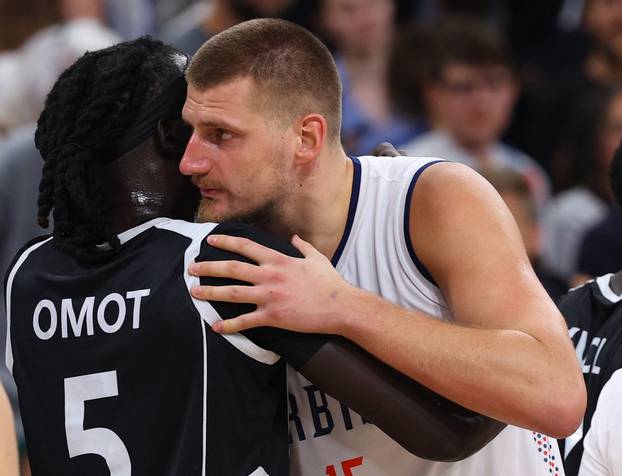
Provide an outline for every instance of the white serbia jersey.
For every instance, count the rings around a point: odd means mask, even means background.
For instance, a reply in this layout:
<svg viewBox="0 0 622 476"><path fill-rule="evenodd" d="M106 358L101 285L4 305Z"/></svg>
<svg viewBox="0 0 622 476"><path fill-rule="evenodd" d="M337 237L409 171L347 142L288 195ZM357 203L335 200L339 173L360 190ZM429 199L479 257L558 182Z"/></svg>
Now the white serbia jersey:
<svg viewBox="0 0 622 476"><path fill-rule="evenodd" d="M376 427L336 400L326 394L290 368L288 375L291 449L290 475L295 476L478 476L494 475L513 476L563 476L562 462L556 440L521 428L509 426L489 444L471 457L455 463L442 463L425 460L410 454ZM453 320L444 299L428 272L418 260L408 237L409 219L407 212L415 184L420 174L429 166L438 163L439 159L398 157L392 158L354 157L354 180L349 216L344 236L333 259L335 267L347 281L359 287L375 293L402 307L420 310L438 319ZM391 405L391 402L378 402L379 405Z"/></svg>

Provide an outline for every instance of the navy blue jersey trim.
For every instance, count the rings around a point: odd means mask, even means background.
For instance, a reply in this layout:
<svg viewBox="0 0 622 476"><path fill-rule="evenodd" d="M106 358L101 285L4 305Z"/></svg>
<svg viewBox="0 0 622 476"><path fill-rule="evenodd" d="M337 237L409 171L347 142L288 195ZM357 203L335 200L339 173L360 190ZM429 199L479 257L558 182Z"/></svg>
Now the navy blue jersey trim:
<svg viewBox="0 0 622 476"><path fill-rule="evenodd" d="M404 216L404 235L407 248L410 256L413 262L419 271L429 282L438 287L438 286L431 274L419 259L416 254L410 237L410 211L413 191L416 183L423 171L424 171L430 166L442 162L447 162L443 160L436 160L423 165L414 175L408 189L405 203Z"/></svg>
<svg viewBox="0 0 622 476"><path fill-rule="evenodd" d="M361 164L357 157L350 157L353 163L353 181L350 201L347 221L345 229L341 240L331 260L332 265L336 266L342 254L349 237L352 227L358 202L361 178Z"/></svg>

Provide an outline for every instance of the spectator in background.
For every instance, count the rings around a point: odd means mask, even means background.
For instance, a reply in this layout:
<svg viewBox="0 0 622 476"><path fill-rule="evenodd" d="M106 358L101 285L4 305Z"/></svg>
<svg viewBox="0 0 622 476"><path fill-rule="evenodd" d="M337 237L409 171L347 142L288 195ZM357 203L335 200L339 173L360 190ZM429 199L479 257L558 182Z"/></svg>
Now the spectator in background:
<svg viewBox="0 0 622 476"><path fill-rule="evenodd" d="M32 34L46 27L59 22L61 18L59 9L57 4L48 0L0 0L0 21L2 25L0 29L0 52L19 48Z"/></svg>
<svg viewBox="0 0 622 476"><path fill-rule="evenodd" d="M119 37L103 24L103 0L57 0L49 9L59 11L61 22L53 24L35 33L19 49L2 52L0 58L0 130L5 130L32 122L37 118L43 107L43 103L50 88L60 73L85 51L99 49L120 41Z"/></svg>
<svg viewBox="0 0 622 476"><path fill-rule="evenodd" d="M347 153L354 155L366 155L378 142L387 141L398 144L412 139L420 130L415 122L399 116L391 103L388 84L389 59L391 52L391 45L395 30L395 5L393 0L321 0L320 5L320 28L334 47L334 54L343 89L342 132L342 142Z"/></svg>
<svg viewBox="0 0 622 476"><path fill-rule="evenodd" d="M37 208L36 200L41 167L41 157L34 145L34 122L43 108L45 97L60 73L86 51L102 48L118 41L118 36L103 24L103 0L58 0L43 7L28 0L19 0L31 7L40 6L50 10L50 19L56 18L54 12L58 13L60 21L36 32L18 49L0 53L0 266L3 274L12 257L22 243L41 233L36 223ZM0 367L0 380L4 385L11 400L16 418L16 427L21 452L25 451L23 433L14 381L3 364ZM4 355L6 332L4 296L0 308L0 355ZM24 473L29 475L27 458L23 453L21 462ZM18 11L17 0L9 0Z"/></svg>
<svg viewBox="0 0 622 476"><path fill-rule="evenodd" d="M430 62L422 71L423 76L420 82L423 107L432 130L401 146L411 156L437 156L468 165L478 170L490 166L507 167L521 174L527 182L541 210L549 198L549 181L543 170L527 155L501 142L500 138L510 119L518 92L518 85L514 76L511 60L505 49L502 37L494 30L478 20L464 17L444 18L427 30L432 37L427 40L430 49L424 58Z"/></svg>
<svg viewBox="0 0 622 476"><path fill-rule="evenodd" d="M525 87L520 109L512 128L511 140L532 155L550 172L554 190L559 191L575 185L566 173L565 162L554 155L562 140L564 131L576 105L595 88L605 86L611 87L622 84L622 0L583 0L583 12L579 30L552 35L548 43L538 45L530 58L524 62L522 69L522 79Z"/></svg>
<svg viewBox="0 0 622 476"><path fill-rule="evenodd" d="M622 137L622 89L610 89L602 88L593 90L578 103L576 114L567 131L558 156L567 166L577 185L557 195L551 202L545 211L543 219L544 229L543 263L560 277L574 284L582 280L574 278L578 271L578 259L581 242L589 229L594 226L605 217L610 206L612 198L608 175L609 164L616 148Z"/></svg>
<svg viewBox="0 0 622 476"><path fill-rule="evenodd" d="M527 183L519 173L507 168L495 168L482 169L481 173L495 188L505 202L517 223L527 254L537 276L551 298L556 301L569 289L568 283L558 278L543 266L540 259L541 251L541 225L536 203Z"/></svg>
<svg viewBox="0 0 622 476"><path fill-rule="evenodd" d="M573 279L573 284L582 283L588 279L622 269L622 237L622 210L618 207L611 207L603 219L586 232L579 249L578 258L577 273Z"/></svg>
<svg viewBox="0 0 622 476"><path fill-rule="evenodd" d="M426 21L433 20L446 15L461 15L476 16L496 25L500 27L510 0L414 0L417 18Z"/></svg>
<svg viewBox="0 0 622 476"><path fill-rule="evenodd" d="M195 18L189 18L190 23L181 24L177 29L164 34L162 39L165 43L169 43L188 55L192 56L204 42L214 35L236 24L253 18L270 17L284 17L296 4L298 0L212 0L205 6L204 13L197 22Z"/></svg>

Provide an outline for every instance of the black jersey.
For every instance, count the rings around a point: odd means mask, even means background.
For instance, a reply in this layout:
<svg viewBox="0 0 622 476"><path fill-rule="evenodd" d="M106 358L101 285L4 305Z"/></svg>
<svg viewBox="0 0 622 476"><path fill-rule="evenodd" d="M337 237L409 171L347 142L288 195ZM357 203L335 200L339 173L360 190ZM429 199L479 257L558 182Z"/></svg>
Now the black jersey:
<svg viewBox="0 0 622 476"><path fill-rule="evenodd" d="M275 244L265 235L244 226L197 224L158 218L119 235L122 243L120 252L96 265L86 265L54 247L50 238L36 239L19 252L8 271L5 286L8 316L7 363L17 382L33 475L119 476L288 475L288 443L285 364L275 352L288 357L294 365L301 365L324 343L321 337L266 329L226 336L211 332L210 324L221 318L241 314L247 307L204 302L192 298L188 288L200 280L187 274L188 265L195 259L228 259L232 256L209 246L204 237L213 232L246 236L292 255L292 246Z"/></svg>
<svg viewBox="0 0 622 476"><path fill-rule="evenodd" d="M583 439L589 429L601 390L614 372L622 367L622 309L621 298L612 292L609 285L611 275L605 275L590 281L584 285L570 291L559 303L559 307L566 320L573 343L584 375L588 395L587 408L582 424L575 433L564 440L560 440L560 449L564 457L565 472L567 476L577 476L583 452Z"/></svg>

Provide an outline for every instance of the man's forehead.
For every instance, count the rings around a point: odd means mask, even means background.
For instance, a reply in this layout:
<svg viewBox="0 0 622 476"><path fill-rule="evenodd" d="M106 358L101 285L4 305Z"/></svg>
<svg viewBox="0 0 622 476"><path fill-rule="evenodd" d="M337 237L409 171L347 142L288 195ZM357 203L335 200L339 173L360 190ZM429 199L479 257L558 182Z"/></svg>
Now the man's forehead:
<svg viewBox="0 0 622 476"><path fill-rule="evenodd" d="M242 80L235 80L206 88L199 89L189 84L186 100L183 107L182 116L185 121L196 126L200 123L207 123L211 124L224 123L237 127L241 127L243 123L251 119L252 114L256 116L257 112L253 105L253 94L248 81Z"/></svg>
<svg viewBox="0 0 622 476"><path fill-rule="evenodd" d="M188 85L186 105L195 105L195 107L225 107L229 105L236 107L240 107L247 104L252 92L252 84L250 79L242 78L238 78L233 80L228 81L204 88L199 88L190 84Z"/></svg>
<svg viewBox="0 0 622 476"><path fill-rule="evenodd" d="M196 100L200 100L200 98L207 99L214 101L221 101L229 99L246 98L255 89L255 82L250 76L242 76L226 80L216 84L206 86L194 85L191 81L188 85L188 95Z"/></svg>

